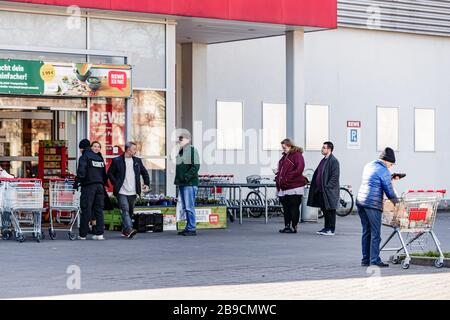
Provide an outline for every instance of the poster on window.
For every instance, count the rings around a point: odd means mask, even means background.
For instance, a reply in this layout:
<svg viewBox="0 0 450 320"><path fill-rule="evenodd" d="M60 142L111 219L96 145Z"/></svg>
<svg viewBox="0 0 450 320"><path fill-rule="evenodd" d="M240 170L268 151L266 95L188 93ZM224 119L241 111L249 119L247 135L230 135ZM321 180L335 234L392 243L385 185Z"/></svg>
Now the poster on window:
<svg viewBox="0 0 450 320"><path fill-rule="evenodd" d="M132 102L133 106L133 112L132 119L133 123L132 128L132 133L133 141L137 143L140 155L144 157L161 156L166 156L166 110L165 93L158 91L134 90Z"/></svg>
<svg viewBox="0 0 450 320"><path fill-rule="evenodd" d="M122 154L125 142L125 100L121 99L98 99L92 101L90 112L90 142L97 141L101 143L103 156L117 156Z"/></svg>

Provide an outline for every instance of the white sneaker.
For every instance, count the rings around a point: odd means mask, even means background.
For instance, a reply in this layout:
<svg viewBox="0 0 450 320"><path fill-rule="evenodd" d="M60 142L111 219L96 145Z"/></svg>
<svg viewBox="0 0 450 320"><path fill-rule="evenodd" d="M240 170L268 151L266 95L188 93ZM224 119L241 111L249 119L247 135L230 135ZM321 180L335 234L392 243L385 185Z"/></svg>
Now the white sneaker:
<svg viewBox="0 0 450 320"><path fill-rule="evenodd" d="M77 240L86 240L86 237L77 236Z"/></svg>
<svg viewBox="0 0 450 320"><path fill-rule="evenodd" d="M333 236L336 234L332 231L330 230L326 230L328 231L321 232L320 235L329 236Z"/></svg>
<svg viewBox="0 0 450 320"><path fill-rule="evenodd" d="M102 235L94 235L92 238L92 240L105 240L104 236Z"/></svg>

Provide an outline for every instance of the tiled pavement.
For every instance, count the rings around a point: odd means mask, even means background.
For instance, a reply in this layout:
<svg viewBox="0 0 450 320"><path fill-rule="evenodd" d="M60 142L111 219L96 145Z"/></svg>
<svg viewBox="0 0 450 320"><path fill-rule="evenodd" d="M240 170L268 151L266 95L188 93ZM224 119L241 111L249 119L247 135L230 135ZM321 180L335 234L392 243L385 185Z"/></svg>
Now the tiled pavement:
<svg viewBox="0 0 450 320"><path fill-rule="evenodd" d="M338 219L338 228L336 237L321 237L314 234L322 226L318 224L301 224L299 234L280 234L276 231L283 225L279 218L273 218L267 226L262 219L245 220L243 225L231 224L228 229L203 231L196 237L179 237L173 231L156 234L140 234L133 240L122 239L118 233L107 233L105 242L85 241L67 241L61 234L60 240L53 241L47 240L39 244L29 241L21 244L11 241L0 242L1 268L0 281L1 285L0 298L59 296L74 298L90 298L92 293L97 298L177 299L383 299L450 298L450 270L431 267L412 266L408 271L397 265L384 269L369 269L360 267L360 225L357 215ZM436 225L436 232L442 243L443 249L450 252L450 213L440 213ZM66 283L75 276L66 273L69 266L76 266L81 272L81 290L69 290ZM384 238L389 232L388 228L383 228Z"/></svg>

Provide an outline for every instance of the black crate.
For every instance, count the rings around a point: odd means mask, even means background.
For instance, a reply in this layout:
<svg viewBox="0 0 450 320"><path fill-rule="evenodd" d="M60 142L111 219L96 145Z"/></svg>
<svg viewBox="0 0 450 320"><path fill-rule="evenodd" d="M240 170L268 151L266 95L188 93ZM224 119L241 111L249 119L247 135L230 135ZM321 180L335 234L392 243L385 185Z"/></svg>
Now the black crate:
<svg viewBox="0 0 450 320"><path fill-rule="evenodd" d="M151 213L141 212L133 216L133 228L137 230L139 233L148 232L163 232L163 214L159 213Z"/></svg>

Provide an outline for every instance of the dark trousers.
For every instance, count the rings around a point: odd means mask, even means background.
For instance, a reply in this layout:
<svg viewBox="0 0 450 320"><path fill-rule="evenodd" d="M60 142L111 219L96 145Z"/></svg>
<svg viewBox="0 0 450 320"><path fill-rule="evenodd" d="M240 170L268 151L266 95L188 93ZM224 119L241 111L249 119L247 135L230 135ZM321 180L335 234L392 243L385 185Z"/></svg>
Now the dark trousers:
<svg viewBox="0 0 450 320"><path fill-rule="evenodd" d="M382 211L358 206L358 213L360 217L363 231L362 232L362 263L369 263L375 265L381 263L380 254L381 233Z"/></svg>
<svg viewBox="0 0 450 320"><path fill-rule="evenodd" d="M81 214L80 217L80 228L79 233L80 237L86 237L88 233L89 229L89 220L96 220L95 235L102 235L104 232L104 218L103 214L104 200L104 188L102 184L92 184L94 185L83 186L81 190L80 203Z"/></svg>
<svg viewBox="0 0 450 320"><path fill-rule="evenodd" d="M280 201L283 207L285 226L291 226L294 228L296 228L298 224L300 216L300 207L302 200L302 195L286 195L282 197L280 197Z"/></svg>
<svg viewBox="0 0 450 320"><path fill-rule="evenodd" d="M335 231L336 219L336 211L335 209L331 210L326 210L323 208L321 208L322 211L324 215L325 225L324 227L334 232Z"/></svg>
<svg viewBox="0 0 450 320"><path fill-rule="evenodd" d="M318 204L320 208L324 215L325 224L324 228L328 229L334 232L335 232L336 220L336 209L333 209L329 210L325 209L324 195L323 192L316 192L314 195L314 202Z"/></svg>

